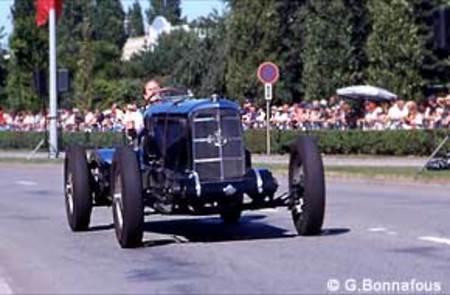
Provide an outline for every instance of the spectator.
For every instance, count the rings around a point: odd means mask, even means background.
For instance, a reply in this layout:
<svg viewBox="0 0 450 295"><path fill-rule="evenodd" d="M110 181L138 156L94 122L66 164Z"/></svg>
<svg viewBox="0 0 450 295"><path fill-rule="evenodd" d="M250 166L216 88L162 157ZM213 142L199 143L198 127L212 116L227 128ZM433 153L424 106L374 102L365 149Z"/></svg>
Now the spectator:
<svg viewBox="0 0 450 295"><path fill-rule="evenodd" d="M422 114L418 113L418 108L416 103L410 100L407 104L408 112L408 116L405 120L405 124L403 129L408 129L406 130L413 129L422 129L423 127L423 122L424 118Z"/></svg>
<svg viewBox="0 0 450 295"><path fill-rule="evenodd" d="M387 116L387 128L392 129L399 129L404 124L405 120L408 116L409 112L407 106L406 108L404 100L400 99L399 99L389 108Z"/></svg>
<svg viewBox="0 0 450 295"><path fill-rule="evenodd" d="M6 128L7 123L6 120L3 110L3 109L0 105L0 129Z"/></svg>
<svg viewBox="0 0 450 295"><path fill-rule="evenodd" d="M303 130L326 129L333 129L344 130L357 127L367 130L435 128L450 128L450 96L444 97L436 97L432 96L419 103L410 101L406 103L401 98L392 104L385 102L380 104L370 101L366 102L363 109L350 107L349 102L338 97L331 97L329 101L319 100L271 107L269 119L270 125L280 130L298 129ZM59 111L59 125L66 132L83 131L109 131L118 132L134 130L138 132L143 124L142 116L137 110L136 104L128 104L124 110L114 102L109 108L102 110L97 109L93 110L63 109ZM47 117L45 112L33 113L29 111L24 111L7 113L0 106L0 130L41 131L45 130ZM265 110L252 103L252 99L247 99L243 105L242 112L242 124L245 129L265 128L267 116ZM144 95L149 104L155 103L160 99L156 97L160 85L148 81Z"/></svg>
<svg viewBox="0 0 450 295"><path fill-rule="evenodd" d="M127 108L124 117L124 123L125 129L127 133L130 137L135 138L141 132L144 127L144 123L142 113L137 109L137 105L135 103L127 104Z"/></svg>
<svg viewBox="0 0 450 295"><path fill-rule="evenodd" d="M360 121L360 124L363 130L379 130L383 129L383 117L384 119L383 113L383 109L374 102L372 101L366 101L364 105L365 107L365 114L364 118Z"/></svg>

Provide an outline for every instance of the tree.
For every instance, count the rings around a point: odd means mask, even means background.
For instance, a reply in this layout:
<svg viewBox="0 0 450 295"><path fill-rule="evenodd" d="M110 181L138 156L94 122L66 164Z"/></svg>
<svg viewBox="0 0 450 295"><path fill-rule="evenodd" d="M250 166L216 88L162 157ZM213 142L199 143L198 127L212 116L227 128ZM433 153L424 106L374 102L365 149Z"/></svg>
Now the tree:
<svg viewBox="0 0 450 295"><path fill-rule="evenodd" d="M352 46L351 33L353 29L350 17L352 16L347 13L347 8L342 0L336 0L331 2L324 0L318 0L316 1L311 1L305 13L305 22L304 45L301 54L304 64L302 76L304 85L305 99L310 100L327 98L335 93L336 89L346 85L351 81L350 60L352 53Z"/></svg>
<svg viewBox="0 0 450 295"><path fill-rule="evenodd" d="M349 72L350 70L349 84L356 85L362 84L366 81L365 70L368 65L368 59L365 51L365 47L371 26L369 14L367 7L367 0L345 0L344 3L350 13L350 17L349 20L351 24L351 38L350 42L352 51L349 60Z"/></svg>
<svg viewBox="0 0 450 295"><path fill-rule="evenodd" d="M247 97L256 98L262 98L263 87L256 77L256 70L263 61L272 61L280 67L280 80L275 86L275 103L298 101L302 93L302 72L303 62L299 53L303 43L304 23L305 19L303 12L307 1L272 0L256 1L245 1L229 0L228 4L231 10L227 20L227 46L226 85L227 91L230 96L241 100Z"/></svg>
<svg viewBox="0 0 450 295"><path fill-rule="evenodd" d="M262 97L262 88L256 76L256 71L260 63L269 60L279 64L278 53L274 50L274 46L278 46L277 42L277 16L273 10L273 0L265 0L263 1L230 1L229 4L231 8L226 39L228 44L226 82L228 95L232 98L239 99Z"/></svg>
<svg viewBox="0 0 450 295"><path fill-rule="evenodd" d="M403 0L369 0L368 5L369 10L372 21L372 31L368 38L367 47L367 53L369 60L369 66L367 70L368 82L377 86L383 87L409 99L416 99L421 97L421 88L424 83L420 73L420 68L424 58L424 43L419 34L419 30L414 21L414 12L410 3Z"/></svg>
<svg viewBox="0 0 450 295"><path fill-rule="evenodd" d="M39 29L35 23L35 9L33 0L15 0L11 10L13 18L13 31L10 40L10 48L11 56L8 66L7 92L8 96L7 105L13 109L21 109L36 110L41 107L41 102L37 95L33 85L33 71L40 69L46 69L48 64L48 30L44 27Z"/></svg>
<svg viewBox="0 0 450 295"><path fill-rule="evenodd" d="M0 106L3 105L6 100L6 88L5 90L7 75L7 66L5 57L6 53L6 50L2 48L2 42L3 38L7 35L4 32L4 27L0 27Z"/></svg>
<svg viewBox="0 0 450 295"><path fill-rule="evenodd" d="M177 64L178 63L186 58L194 45L193 44L197 42L195 33L185 31L181 29L173 31L169 34L164 34L159 37L157 46L152 50L148 50L134 56L127 65L129 76L135 78L148 79L149 77L160 78L159 80L170 81Z"/></svg>
<svg viewBox="0 0 450 295"><path fill-rule="evenodd" d="M276 19L275 26L276 37L274 50L277 52L279 65L281 73L280 79L275 88L275 96L281 98L280 102L285 102L299 101L303 93L302 70L304 62L299 52L304 43L304 26L305 22L304 13L307 1L303 0L292 1L286 0L280 0L273 3L273 9L276 14Z"/></svg>
<svg viewBox="0 0 450 295"><path fill-rule="evenodd" d="M450 4L445 0L410 0L413 10L414 23L416 24L419 37L424 41L423 61L420 66L420 73L426 84L446 84L450 78L450 64L446 54L441 53L436 50L435 41L435 36L433 22L433 12L441 5Z"/></svg>
<svg viewBox="0 0 450 295"><path fill-rule="evenodd" d="M58 28L58 35L59 39L58 46L59 62L60 66L68 68L74 78L73 86L70 92L63 95L62 104L68 106L75 105L82 108L91 108L100 103L101 96L95 88L96 79L113 83L121 77L121 51L126 38L124 23L124 13L119 0L65 0L63 12Z"/></svg>
<svg viewBox="0 0 450 295"><path fill-rule="evenodd" d="M75 96L78 105L85 109L92 109L93 105L94 92L93 88L94 74L93 70L94 64L94 55L92 38L93 34L92 15L93 9L91 0L83 0L83 20L81 24L81 30L82 38L78 53L78 58L74 84Z"/></svg>
<svg viewBox="0 0 450 295"><path fill-rule="evenodd" d="M142 10L139 2L135 1L132 6L129 10L128 12L129 30L129 35L132 37L140 36L144 35L144 24L142 14Z"/></svg>
<svg viewBox="0 0 450 295"><path fill-rule="evenodd" d="M148 23L152 24L153 20L158 16L162 16L166 18L172 25L177 25L182 23L185 21L181 17L181 0L149 0L150 4L149 8L146 12Z"/></svg>
<svg viewBox="0 0 450 295"><path fill-rule="evenodd" d="M117 48L121 49L125 43L127 38L124 25L125 15L120 0L96 0L94 16L92 20L94 39L99 40L105 41L109 43L115 44Z"/></svg>
<svg viewBox="0 0 450 295"><path fill-rule="evenodd" d="M227 64L226 60L228 49L226 36L227 32L227 22L228 16L227 14L220 16L217 11L213 11L208 17L199 19L197 23L192 26L203 32L204 38L199 40L196 52L188 55L191 56L196 56L199 60L200 58L202 66L197 70L201 72L202 76L200 80L200 84L195 87L191 85L190 87L194 90L196 95L207 97L213 94L226 95L226 90L225 77Z"/></svg>
<svg viewBox="0 0 450 295"><path fill-rule="evenodd" d="M83 38L84 3L84 1L76 0L65 0L64 2L62 14L58 22L57 31L57 36L58 40L57 44L58 62L59 67L68 68L73 77L77 73L80 48ZM72 92L67 95L72 95Z"/></svg>

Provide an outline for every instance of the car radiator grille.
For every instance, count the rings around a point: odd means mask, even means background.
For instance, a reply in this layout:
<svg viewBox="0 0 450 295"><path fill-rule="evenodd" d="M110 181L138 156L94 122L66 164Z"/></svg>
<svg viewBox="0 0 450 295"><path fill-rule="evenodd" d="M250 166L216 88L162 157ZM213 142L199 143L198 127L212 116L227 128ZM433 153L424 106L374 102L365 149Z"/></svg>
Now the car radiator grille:
<svg viewBox="0 0 450 295"><path fill-rule="evenodd" d="M193 129L193 149L194 169L198 174L201 181L218 181L241 177L245 174L245 157L240 116L237 112L231 110L217 109L208 109L196 113L193 119L194 128Z"/></svg>

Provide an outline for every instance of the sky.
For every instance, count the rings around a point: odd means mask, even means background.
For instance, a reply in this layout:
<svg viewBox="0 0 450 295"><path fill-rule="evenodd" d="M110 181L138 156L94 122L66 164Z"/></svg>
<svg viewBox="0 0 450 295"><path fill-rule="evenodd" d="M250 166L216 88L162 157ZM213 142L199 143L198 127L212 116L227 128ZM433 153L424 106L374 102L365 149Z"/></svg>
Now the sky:
<svg viewBox="0 0 450 295"><path fill-rule="evenodd" d="M182 10L183 16L187 16L189 22L190 21L200 16L206 16L215 9L221 12L224 8L224 3L220 0L181 0ZM5 27L5 31L9 34L12 29L11 19L10 8L14 1L15 0L0 0L0 27ZM128 7L131 6L134 0L121 0L125 10L128 10ZM149 5L149 0L138 0L142 6L143 12L147 9ZM4 44L7 42L6 37L0 41Z"/></svg>

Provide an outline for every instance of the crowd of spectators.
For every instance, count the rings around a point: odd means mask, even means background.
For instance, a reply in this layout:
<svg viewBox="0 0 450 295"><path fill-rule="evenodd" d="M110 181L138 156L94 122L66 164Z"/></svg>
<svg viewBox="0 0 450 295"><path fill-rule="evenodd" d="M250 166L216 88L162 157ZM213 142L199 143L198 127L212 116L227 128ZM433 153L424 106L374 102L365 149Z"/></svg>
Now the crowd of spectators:
<svg viewBox="0 0 450 295"><path fill-rule="evenodd" d="M271 107L269 120L272 127L281 130L299 129L304 130L333 129L344 130L357 128L362 130L417 129L450 128L450 95L445 97L430 97L423 102L405 101L401 99L393 102L383 102L367 101L355 106L354 103L334 96L327 100L317 100ZM81 131L85 132L100 131L112 131L121 132L126 129L143 127L142 117L136 104L128 104L123 107L115 104L105 110L80 110L76 108L59 110L59 127L68 132ZM37 131L45 131L47 116L41 112L31 112L27 111L15 112L6 112L0 107L0 130ZM242 122L244 129L266 128L266 113L265 108L259 107L247 100L242 107Z"/></svg>
<svg viewBox="0 0 450 295"><path fill-rule="evenodd" d="M304 130L334 129L343 130L351 129L374 130L422 129L445 128L450 127L450 96L438 97L432 96L420 103L399 99L393 102L385 102L367 101L356 103L334 96L327 100L315 100L311 102L296 103L291 105L271 106L269 119L271 126L281 130L299 129ZM266 128L266 110L247 101L243 106L243 125L245 129Z"/></svg>

